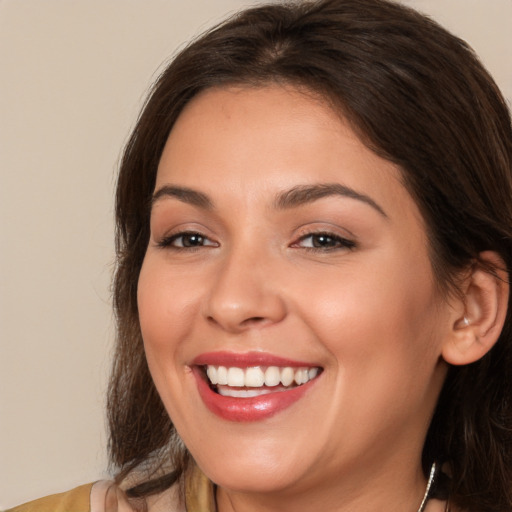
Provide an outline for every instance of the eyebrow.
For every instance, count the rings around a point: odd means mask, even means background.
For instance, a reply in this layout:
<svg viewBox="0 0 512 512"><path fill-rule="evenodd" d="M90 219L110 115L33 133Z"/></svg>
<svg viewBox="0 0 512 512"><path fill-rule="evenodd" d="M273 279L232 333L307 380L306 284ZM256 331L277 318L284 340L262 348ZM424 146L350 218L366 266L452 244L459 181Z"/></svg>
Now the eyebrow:
<svg viewBox="0 0 512 512"><path fill-rule="evenodd" d="M273 206L277 209L292 209L318 200L330 196L340 196L358 200L370 206L378 212L382 217L388 218L388 216L382 207L370 197L342 184L334 183L328 183L324 184L300 185L276 195ZM214 204L206 194L190 188L170 185L164 185L154 193L151 199L151 207L164 197L168 197L173 198L185 203L209 210L214 209Z"/></svg>
<svg viewBox="0 0 512 512"><path fill-rule="evenodd" d="M370 197L342 184L336 183L327 183L325 184L300 185L277 195L274 204L277 209L286 209L293 208L316 201L323 198L331 196L342 196L360 201L370 206L387 219L388 216L382 207Z"/></svg>
<svg viewBox="0 0 512 512"><path fill-rule="evenodd" d="M201 192L189 188L167 185L163 186L154 193L151 199L151 208L157 202L164 197L174 198L182 202L196 206L205 209L209 210L213 208L213 203L207 195Z"/></svg>

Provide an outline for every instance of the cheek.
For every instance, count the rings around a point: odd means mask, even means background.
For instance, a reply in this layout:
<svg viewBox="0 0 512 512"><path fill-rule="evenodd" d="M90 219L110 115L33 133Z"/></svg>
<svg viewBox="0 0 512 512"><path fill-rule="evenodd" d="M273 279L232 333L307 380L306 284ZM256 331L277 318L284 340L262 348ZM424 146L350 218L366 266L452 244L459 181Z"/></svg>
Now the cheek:
<svg viewBox="0 0 512 512"><path fill-rule="evenodd" d="M193 324L191 317L199 284L193 283L193 276L182 276L178 273L170 272L166 265L159 261L160 258L148 254L145 259L139 276L137 296L139 316L144 342L148 352L164 350L171 352L175 347L175 343L186 335Z"/></svg>
<svg viewBox="0 0 512 512"><path fill-rule="evenodd" d="M357 381L371 375L376 381L399 374L408 379L422 367L427 372L432 371L437 361L442 335L439 329L440 312L439 303L428 260L401 262L395 254L394 257L380 257L375 261L357 268L346 268L336 277L318 275L313 284L300 294L308 298L302 305L302 315L333 356L332 360L345 372L352 374ZM414 268L414 272L409 272L407 268Z"/></svg>
<svg viewBox="0 0 512 512"><path fill-rule="evenodd" d="M413 278L393 269L392 265L388 268L381 266L378 278L370 272L359 274L357 279L346 277L334 288L327 282L317 281L303 310L308 326L331 354L330 363L334 371L327 373L334 391L327 421L334 431L340 429L353 432L355 439L371 438L377 441L408 424L412 415L424 422L425 411L433 406L438 392L437 373L441 333L437 331L438 309L435 293L429 274L418 274ZM375 430L378 426L379 436Z"/></svg>
<svg viewBox="0 0 512 512"><path fill-rule="evenodd" d="M184 363L184 348L195 323L193 319L194 297L192 292L199 287L185 278L177 278L178 274L169 272L166 265L162 263L157 255L149 253L144 260L139 279L137 294L139 317L145 352L150 372L156 387L168 411L171 416L176 414L174 408L180 401L184 380L191 376L185 375L188 367Z"/></svg>
<svg viewBox="0 0 512 512"><path fill-rule="evenodd" d="M187 291L194 290L197 286L185 286L186 279L182 280L176 279L176 273L171 274L158 256L148 252L142 266L138 283L137 298L140 323L146 357L151 375L168 413L173 419L180 418L183 414L181 409L184 404L182 399L184 382L191 376L187 374L187 367L184 363L183 346L190 334L193 324L191 306L193 300Z"/></svg>

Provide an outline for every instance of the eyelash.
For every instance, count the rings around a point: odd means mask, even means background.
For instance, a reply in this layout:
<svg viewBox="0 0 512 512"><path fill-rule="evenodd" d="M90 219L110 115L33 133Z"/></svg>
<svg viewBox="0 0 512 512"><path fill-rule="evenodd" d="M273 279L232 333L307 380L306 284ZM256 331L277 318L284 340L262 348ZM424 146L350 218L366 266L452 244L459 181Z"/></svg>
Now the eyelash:
<svg viewBox="0 0 512 512"><path fill-rule="evenodd" d="M165 248L169 248L176 251L192 251L197 250L201 247L214 247L218 245L218 244L214 242L208 244L185 246L187 245L174 245L172 244L181 238L183 244L183 240L187 237L197 237L205 241L209 241L211 242L209 238L199 232L191 231L184 231L169 236L164 238L157 243L158 247Z"/></svg>
<svg viewBox="0 0 512 512"><path fill-rule="evenodd" d="M331 252L341 250L351 250L356 248L356 243L338 235L330 232L318 231L320 232L308 233L302 236L290 246L294 248L302 248L308 251L315 252ZM202 233L194 231L183 231L164 238L157 243L158 247L165 248L169 248L175 251L195 251L202 247L218 247L218 243L212 241ZM187 237L196 237L202 241L201 245L184 245L184 241ZM315 246L314 238L318 241L322 238L326 239L327 246ZM311 239L312 246L301 246L300 244L308 239ZM182 245L172 245L177 241L181 239ZM211 243L203 243L208 240Z"/></svg>
<svg viewBox="0 0 512 512"><path fill-rule="evenodd" d="M356 248L356 243L352 241L333 233L321 231L317 232L309 233L302 236L297 241L292 244L292 247L298 247L300 243L308 239L312 239L312 243L314 244L313 239L326 238L334 245L326 246L317 246L303 247L303 249L314 252L328 252L342 250L344 249L349 250Z"/></svg>

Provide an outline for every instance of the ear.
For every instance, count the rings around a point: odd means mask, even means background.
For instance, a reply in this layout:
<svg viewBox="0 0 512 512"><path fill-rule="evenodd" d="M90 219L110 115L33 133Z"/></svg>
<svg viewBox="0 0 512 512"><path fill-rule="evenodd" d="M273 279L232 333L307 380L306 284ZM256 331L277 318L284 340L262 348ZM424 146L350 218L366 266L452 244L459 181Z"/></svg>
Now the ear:
<svg viewBox="0 0 512 512"><path fill-rule="evenodd" d="M498 339L503 328L507 312L509 289L508 276L505 263L497 253L491 251L487 251L480 254L479 259L472 268L469 276L465 278L462 288L464 295L453 311L452 325L451 330L443 345L442 356L446 362L455 365L463 365L472 363L483 357L494 345ZM489 267L495 269L494 273L489 271Z"/></svg>

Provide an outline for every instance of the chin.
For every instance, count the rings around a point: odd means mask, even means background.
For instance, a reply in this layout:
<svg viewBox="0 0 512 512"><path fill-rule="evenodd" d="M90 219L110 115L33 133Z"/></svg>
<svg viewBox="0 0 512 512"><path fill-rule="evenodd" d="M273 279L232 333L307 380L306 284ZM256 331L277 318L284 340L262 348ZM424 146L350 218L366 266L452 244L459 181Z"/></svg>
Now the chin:
<svg viewBox="0 0 512 512"><path fill-rule="evenodd" d="M214 470L212 474L205 473L214 483L223 488L234 492L247 493L267 494L278 493L283 491L290 487L297 478L286 469L276 467L268 469L262 469L258 466L248 467L247 461L244 466L240 467L234 465L229 468L223 468L217 471Z"/></svg>
<svg viewBox="0 0 512 512"><path fill-rule="evenodd" d="M307 461L297 459L298 453L287 455L274 449L270 452L254 444L252 448L240 448L235 443L225 450L218 450L223 453L222 457L209 455L194 457L203 472L217 485L235 492L253 493L272 493L282 491L292 486L294 482L301 480L306 472Z"/></svg>

